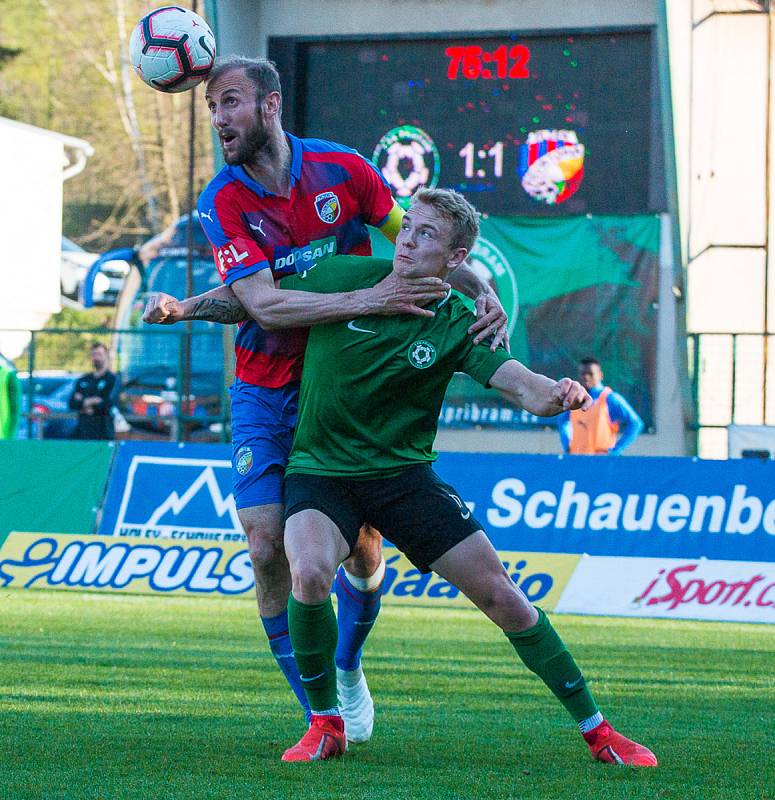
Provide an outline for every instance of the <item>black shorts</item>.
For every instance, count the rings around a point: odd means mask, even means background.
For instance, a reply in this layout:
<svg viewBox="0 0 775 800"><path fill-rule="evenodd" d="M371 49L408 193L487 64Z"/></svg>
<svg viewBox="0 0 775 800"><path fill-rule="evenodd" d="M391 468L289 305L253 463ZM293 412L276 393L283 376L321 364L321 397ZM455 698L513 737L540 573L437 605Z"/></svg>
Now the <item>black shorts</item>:
<svg viewBox="0 0 775 800"><path fill-rule="evenodd" d="M352 551L363 523L368 523L402 551L422 573L430 572L430 565L460 542L482 528L453 487L443 482L428 463L407 468L394 477L363 480L292 472L285 478L285 520L303 510L313 509L322 512L336 524Z"/></svg>

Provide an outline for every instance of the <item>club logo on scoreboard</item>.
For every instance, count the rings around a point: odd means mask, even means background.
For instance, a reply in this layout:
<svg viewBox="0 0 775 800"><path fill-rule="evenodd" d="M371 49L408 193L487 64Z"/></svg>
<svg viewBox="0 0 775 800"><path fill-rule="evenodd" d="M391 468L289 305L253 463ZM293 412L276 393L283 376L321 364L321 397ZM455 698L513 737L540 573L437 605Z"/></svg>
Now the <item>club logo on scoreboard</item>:
<svg viewBox="0 0 775 800"><path fill-rule="evenodd" d="M372 160L392 189L397 202L402 208L407 208L415 191L422 187L433 188L438 184L440 168L440 156L433 139L422 129L407 124L390 129L379 141L372 156Z"/></svg>
<svg viewBox="0 0 775 800"><path fill-rule="evenodd" d="M585 150L584 145L579 143L576 131L564 130L539 130L528 133L526 142L520 146L518 170L524 190L536 201L550 205L560 204L576 193L583 179Z"/></svg>
<svg viewBox="0 0 775 800"><path fill-rule="evenodd" d="M509 334L513 333L519 311L519 300L516 276L508 260L500 249L488 240L480 236L476 241L468 257L468 262L473 271L491 286L499 298L509 320Z"/></svg>

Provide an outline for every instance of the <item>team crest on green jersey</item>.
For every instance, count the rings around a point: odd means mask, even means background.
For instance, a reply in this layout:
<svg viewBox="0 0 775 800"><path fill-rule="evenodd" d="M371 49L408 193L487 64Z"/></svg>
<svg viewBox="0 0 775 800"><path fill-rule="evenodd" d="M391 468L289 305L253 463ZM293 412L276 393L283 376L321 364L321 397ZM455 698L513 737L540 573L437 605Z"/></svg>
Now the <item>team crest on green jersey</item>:
<svg viewBox="0 0 775 800"><path fill-rule="evenodd" d="M410 345L407 353L410 364L417 369L425 369L431 366L435 362L437 353L434 345L430 342L426 340L417 340Z"/></svg>

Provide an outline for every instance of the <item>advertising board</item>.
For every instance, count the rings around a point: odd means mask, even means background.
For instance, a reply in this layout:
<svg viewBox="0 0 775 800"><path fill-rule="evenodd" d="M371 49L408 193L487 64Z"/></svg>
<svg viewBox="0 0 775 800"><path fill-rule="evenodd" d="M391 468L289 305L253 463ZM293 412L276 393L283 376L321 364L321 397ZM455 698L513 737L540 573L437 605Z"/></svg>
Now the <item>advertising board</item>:
<svg viewBox="0 0 775 800"><path fill-rule="evenodd" d="M80 536L60 534L12 532L0 549L0 588L54 589L142 594L165 594L192 596L253 597L254 579L246 543L242 541L202 543L170 538L145 539L128 537ZM550 554L503 552L500 556L512 579L534 601L549 609L554 607L578 560L577 556ZM423 575L402 555L391 547L385 549L386 571L383 597L385 601L450 606L471 605L457 589L435 574Z"/></svg>
<svg viewBox="0 0 775 800"><path fill-rule="evenodd" d="M772 461L744 460L717 462L675 458L615 458L528 456L493 454L441 453L436 467L443 478L454 486L485 529L509 573L531 601L558 612L766 622L775 622L775 465ZM124 591L251 596L253 589L252 570L230 487L231 453L227 446L126 443L119 447L99 530L113 540L38 535L14 534L0 553L0 580L10 587L22 585ZM468 604L456 589L435 575L421 575L408 560L387 544L386 601L454 606Z"/></svg>
<svg viewBox="0 0 775 800"><path fill-rule="evenodd" d="M455 487L499 551L507 551L720 560L775 562L775 462L754 460L708 461L686 458L616 458L535 456L496 454L441 453L436 467L441 476ZM105 502L99 532L108 535L171 538L203 542L236 541L242 534L230 486L231 450L227 446L129 442L120 444Z"/></svg>
<svg viewBox="0 0 775 800"><path fill-rule="evenodd" d="M556 607L557 612L624 616L716 620L775 623L775 563L587 556L581 558Z"/></svg>

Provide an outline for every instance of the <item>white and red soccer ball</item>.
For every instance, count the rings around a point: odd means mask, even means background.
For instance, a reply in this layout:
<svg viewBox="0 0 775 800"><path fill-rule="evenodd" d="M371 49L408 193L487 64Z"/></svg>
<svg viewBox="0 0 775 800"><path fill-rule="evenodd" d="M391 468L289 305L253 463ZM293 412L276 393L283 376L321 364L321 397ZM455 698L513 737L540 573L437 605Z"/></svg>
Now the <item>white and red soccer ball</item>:
<svg viewBox="0 0 775 800"><path fill-rule="evenodd" d="M207 77L215 58L215 36L205 20L194 12L178 6L165 6L150 12L140 20L131 35L129 45L130 60L139 77L152 88L169 93L183 92L194 87Z"/></svg>

